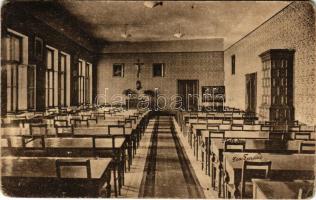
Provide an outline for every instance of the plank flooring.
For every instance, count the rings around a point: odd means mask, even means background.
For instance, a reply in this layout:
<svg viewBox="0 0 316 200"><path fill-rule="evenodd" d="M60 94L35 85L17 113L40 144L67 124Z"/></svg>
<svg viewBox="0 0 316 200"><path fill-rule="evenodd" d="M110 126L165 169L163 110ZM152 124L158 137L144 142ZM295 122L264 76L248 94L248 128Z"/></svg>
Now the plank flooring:
<svg viewBox="0 0 316 200"><path fill-rule="evenodd" d="M203 191L199 183L187 157L175 132L172 123L172 118L169 116L156 116L155 122L152 124L153 132L151 136L151 143L147 154L144 172L140 188L139 197L146 198L205 198Z"/></svg>

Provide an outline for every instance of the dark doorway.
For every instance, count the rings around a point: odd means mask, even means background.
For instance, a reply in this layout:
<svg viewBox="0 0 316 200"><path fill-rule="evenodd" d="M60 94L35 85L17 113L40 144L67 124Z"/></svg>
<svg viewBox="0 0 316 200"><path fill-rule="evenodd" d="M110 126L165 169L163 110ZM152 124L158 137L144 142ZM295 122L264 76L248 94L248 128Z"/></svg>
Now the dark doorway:
<svg viewBox="0 0 316 200"><path fill-rule="evenodd" d="M182 109L189 110L198 110L199 95L198 84L198 80L178 80L178 95L181 96L182 100Z"/></svg>
<svg viewBox="0 0 316 200"><path fill-rule="evenodd" d="M257 97L257 73L252 73L250 74L246 74L246 104L245 109L246 107L246 112L252 113L256 113Z"/></svg>

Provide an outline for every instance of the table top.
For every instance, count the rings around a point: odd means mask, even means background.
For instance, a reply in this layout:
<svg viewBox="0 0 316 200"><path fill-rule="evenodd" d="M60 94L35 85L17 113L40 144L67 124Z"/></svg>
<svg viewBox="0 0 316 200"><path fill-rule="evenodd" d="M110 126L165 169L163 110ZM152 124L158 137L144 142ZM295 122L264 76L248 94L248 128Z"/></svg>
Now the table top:
<svg viewBox="0 0 316 200"><path fill-rule="evenodd" d="M277 140L275 141L267 139L241 139L241 141L245 141L245 151L248 152L280 152L284 153L291 152L298 152L299 150L300 144L303 142L300 140L290 140L286 142L284 142ZM221 153L224 149L224 145L225 139L219 138L213 138L211 141L211 147L212 151L217 158L221 158L220 151ZM304 141L304 143L308 143L315 144L316 142L316 141Z"/></svg>
<svg viewBox="0 0 316 200"><path fill-rule="evenodd" d="M206 117L207 114L212 115L214 115L216 117L228 117L239 118L243 117L245 113L239 112L207 112L209 113L203 112L198 112L198 117ZM188 117L192 116L191 115L190 113L184 113L183 116L183 118ZM211 118L211 116L208 117Z"/></svg>
<svg viewBox="0 0 316 200"><path fill-rule="evenodd" d="M1 172L2 177L19 177L42 178L57 178L56 167L56 160L65 159L68 161L84 161L89 160L91 168L91 179L98 179L102 178L103 173L107 170L111 162L111 158L93 159L75 158L45 157L46 158L40 157L1 157ZM61 168L61 175L63 178L78 179L86 179L87 177L86 166L68 166Z"/></svg>
<svg viewBox="0 0 316 200"><path fill-rule="evenodd" d="M44 138L45 146L45 148L58 149L93 149L93 141L92 137L88 137L90 138ZM113 147L112 142L112 138L96 138L95 141L95 148L98 149L112 149ZM11 142L11 146L10 147L16 148L22 148L22 138L20 137L10 137ZM42 147L41 141L40 138L38 138L26 144L27 149L28 148L38 148ZM124 138L115 138L115 148L121 148L123 145L126 139ZM8 143L6 139L2 138L1 139L1 147L9 147Z"/></svg>
<svg viewBox="0 0 316 200"><path fill-rule="evenodd" d="M101 127L78 127L74 128L74 136L93 136L104 135L108 135L108 124L107 126ZM1 135L4 136L15 136L26 135L30 135L29 129L27 128L1 128ZM122 128L111 128L111 135L123 135L122 130ZM54 128L47 128L47 135L50 136L56 136L56 129ZM125 135L131 135L133 129L131 128L125 128ZM40 131L40 133L34 133L34 135L43 135L43 131Z"/></svg>
<svg viewBox="0 0 316 200"><path fill-rule="evenodd" d="M243 131L235 130L231 131L225 130L225 138L243 138L248 139L246 138L253 139L268 139L270 134L270 132L268 131ZM201 134L203 138L208 137L209 137L209 130L201 130Z"/></svg>
<svg viewBox="0 0 316 200"><path fill-rule="evenodd" d="M255 188L260 191L260 197L258 194L257 198L263 199L297 199L299 194L299 189L303 189L303 198L305 194L312 191L315 184L311 181L297 181L291 182L275 181L260 179L253 179L252 181L254 185L254 189Z"/></svg>
<svg viewBox="0 0 316 200"><path fill-rule="evenodd" d="M226 170L229 171L234 171L234 169L241 169L243 165L243 161L246 160L268 160L272 162L271 169L274 170L282 170L305 171L314 171L315 164L315 160L316 156L313 154L295 154L287 155L283 154L263 153L233 153L225 152L223 153L224 157L224 165L226 166Z"/></svg>

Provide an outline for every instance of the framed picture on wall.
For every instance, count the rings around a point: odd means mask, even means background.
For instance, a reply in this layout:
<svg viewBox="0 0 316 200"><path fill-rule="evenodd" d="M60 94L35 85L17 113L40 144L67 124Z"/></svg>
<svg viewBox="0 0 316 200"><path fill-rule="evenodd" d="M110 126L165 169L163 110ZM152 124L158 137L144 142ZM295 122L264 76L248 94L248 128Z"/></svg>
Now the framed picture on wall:
<svg viewBox="0 0 316 200"><path fill-rule="evenodd" d="M43 57L43 40L41 38L37 37L35 37L34 52L34 56L37 60L42 61Z"/></svg>
<svg viewBox="0 0 316 200"><path fill-rule="evenodd" d="M113 64L113 77L124 77L124 64Z"/></svg>

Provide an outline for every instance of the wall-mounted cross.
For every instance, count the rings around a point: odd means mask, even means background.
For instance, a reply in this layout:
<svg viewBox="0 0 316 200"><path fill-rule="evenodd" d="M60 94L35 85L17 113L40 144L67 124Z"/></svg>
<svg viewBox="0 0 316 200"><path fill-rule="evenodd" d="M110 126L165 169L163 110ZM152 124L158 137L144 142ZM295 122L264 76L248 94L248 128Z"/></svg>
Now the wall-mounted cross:
<svg viewBox="0 0 316 200"><path fill-rule="evenodd" d="M141 60L137 59L137 63L134 63L135 67L136 65L137 73L137 77L138 79L140 74L141 68L141 66L145 64L144 63L140 63L140 61Z"/></svg>

